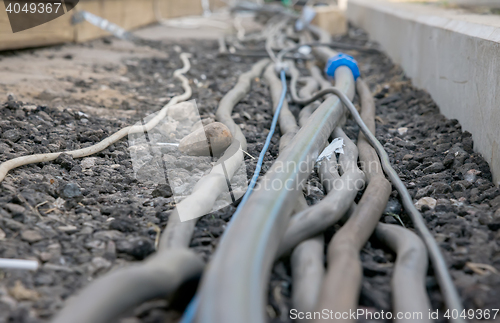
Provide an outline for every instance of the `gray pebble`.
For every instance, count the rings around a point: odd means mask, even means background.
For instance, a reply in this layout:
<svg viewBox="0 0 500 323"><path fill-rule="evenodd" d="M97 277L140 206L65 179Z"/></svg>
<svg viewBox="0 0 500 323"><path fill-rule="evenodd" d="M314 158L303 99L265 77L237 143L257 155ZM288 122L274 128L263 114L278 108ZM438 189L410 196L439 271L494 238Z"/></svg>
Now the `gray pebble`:
<svg viewBox="0 0 500 323"><path fill-rule="evenodd" d="M60 192L60 196L64 199L71 199L82 196L82 193L80 188L77 184L73 183L69 183L65 185L64 185Z"/></svg>
<svg viewBox="0 0 500 323"><path fill-rule="evenodd" d="M26 230L21 233L21 238L25 241L29 242L30 243L34 243L39 241L43 239L43 237L38 231L32 230Z"/></svg>
<svg viewBox="0 0 500 323"><path fill-rule="evenodd" d="M123 238L123 233L120 232L115 230L106 230L102 231L99 231L93 234L95 239L103 240L107 241L108 240L115 240Z"/></svg>
<svg viewBox="0 0 500 323"><path fill-rule="evenodd" d="M387 203L386 207L384 211L384 214L393 214L400 215L401 213L402 207L400 203L397 199L391 198Z"/></svg>
<svg viewBox="0 0 500 323"><path fill-rule="evenodd" d="M130 255L139 260L143 259L155 251L154 246L150 239L142 237L138 237L128 240L122 240L117 242L116 247L117 251L123 253Z"/></svg>
<svg viewBox="0 0 500 323"><path fill-rule="evenodd" d="M427 174L440 172L441 171L445 169L444 164L440 162L436 162L423 169L423 172Z"/></svg>
<svg viewBox="0 0 500 323"><path fill-rule="evenodd" d="M2 138L5 139L9 140L13 142L17 142L21 137L21 136L20 132L16 129L12 129L4 132L3 131Z"/></svg>
<svg viewBox="0 0 500 323"><path fill-rule="evenodd" d="M8 204L3 205L3 208L7 210L11 213L15 214L16 213L23 213L25 212L25 208L23 206L16 204L10 203L6 203Z"/></svg>

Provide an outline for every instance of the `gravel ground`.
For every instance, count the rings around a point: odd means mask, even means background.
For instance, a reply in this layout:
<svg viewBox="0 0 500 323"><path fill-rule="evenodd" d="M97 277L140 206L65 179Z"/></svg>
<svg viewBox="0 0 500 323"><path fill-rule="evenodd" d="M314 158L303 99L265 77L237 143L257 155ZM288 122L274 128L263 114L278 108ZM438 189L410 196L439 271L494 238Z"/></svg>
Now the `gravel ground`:
<svg viewBox="0 0 500 323"><path fill-rule="evenodd" d="M111 270L142 259L154 252L157 232L164 227L174 203L170 187L139 181L135 177L126 139L95 155L81 160L63 154L56 161L21 167L11 172L0 185L0 257L37 259L44 264L38 272L0 271L0 322L48 322L67 299L91 281ZM427 93L414 88L399 68L383 55L347 51L359 60L362 73L376 97L378 118L377 135L390 155L392 163L416 200L429 196L430 205L422 206L423 215L442 249L466 308L500 308L500 275L491 272L500 269L500 192L492 183L488 164L474 151L470 133L462 132L459 122L445 118ZM95 65L94 70L104 75L124 67L127 80L70 79L76 91L85 93L107 86L123 94L134 93L138 100L119 102L121 110L137 111L134 116L117 114L110 118L83 113L73 107L75 102L59 101L56 107L49 99L45 105L16 100L15 96L6 97L0 109L0 161L27 154L52 152L89 146L125 126L134 124L161 107L168 98L182 92L179 82L171 78L173 71L181 66L179 51L193 52L192 68L186 75L190 80L202 120L213 118L219 99L233 87L241 73L249 70L255 60L217 57L217 42L207 41L185 42L157 45L168 57L141 57L124 59L117 65ZM361 254L365 276L359 306L372 310L391 310L389 283L395 256L370 239ZM256 157L259 153L272 122L270 95L263 80L257 79L250 92L234 109L233 118L242 128L248 142L248 153ZM200 218L190 246L208 261L235 208L230 206ZM275 264L270 283L268 312L273 322L289 322L291 282L289 261L285 260ZM180 315L165 300L147 303L130 311L120 323L153 322L176 322ZM399 214L407 227L412 225L402 208L395 190L382 221L396 224L395 214ZM430 268L427 279L427 285L434 309L443 309L442 300ZM313 204L323 196L317 176L312 174L309 183L308 203ZM366 46L367 36L352 26L348 35L339 40ZM279 137L275 134L262 171L268 170L278 153ZM115 45L113 39L105 39L81 45L66 45L74 49ZM357 137L357 127L349 120L345 130L352 139ZM256 163L247 157L247 175L252 175ZM326 244L338 227L327 229ZM477 264L491 265L482 271Z"/></svg>

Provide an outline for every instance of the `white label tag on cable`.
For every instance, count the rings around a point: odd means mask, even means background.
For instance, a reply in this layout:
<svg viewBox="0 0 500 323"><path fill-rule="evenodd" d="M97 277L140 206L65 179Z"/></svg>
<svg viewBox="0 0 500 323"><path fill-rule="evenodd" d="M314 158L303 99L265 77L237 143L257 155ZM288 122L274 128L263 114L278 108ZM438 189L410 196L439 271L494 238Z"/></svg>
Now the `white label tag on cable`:
<svg viewBox="0 0 500 323"><path fill-rule="evenodd" d="M342 154L344 153L343 148L344 144L343 142L343 138L335 138L323 151L317 159L316 162L320 162L325 158L329 160L333 154L334 153L338 153Z"/></svg>
<svg viewBox="0 0 500 323"><path fill-rule="evenodd" d="M312 50L310 46L308 46L304 45L304 46L299 47L299 49L297 50L300 54L305 55L305 56L310 54Z"/></svg>

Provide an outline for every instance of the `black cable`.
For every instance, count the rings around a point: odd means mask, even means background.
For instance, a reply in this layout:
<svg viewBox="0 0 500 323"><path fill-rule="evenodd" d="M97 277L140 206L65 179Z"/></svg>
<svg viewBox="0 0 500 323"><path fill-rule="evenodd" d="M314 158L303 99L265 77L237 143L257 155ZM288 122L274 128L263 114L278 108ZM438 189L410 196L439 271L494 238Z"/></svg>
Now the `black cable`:
<svg viewBox="0 0 500 323"><path fill-rule="evenodd" d="M290 52L295 51L304 46L315 47L323 46L324 47L328 47L336 49L353 50L370 53L375 53L379 54L383 52L376 48L360 46L352 44L346 44L338 42L310 42L281 50L277 57L280 62L284 57L284 55Z"/></svg>
<svg viewBox="0 0 500 323"><path fill-rule="evenodd" d="M260 58L267 58L270 56L266 53L262 52L239 52L231 53L228 52L224 53L219 53L220 56L230 56L241 57ZM299 60L313 60L314 58L315 57L309 56L302 56L304 55L299 56L295 56L289 55L291 56L285 56L284 59Z"/></svg>
<svg viewBox="0 0 500 323"><path fill-rule="evenodd" d="M299 98L295 95L292 96L293 101L298 104L303 105L307 105L321 98L326 95L330 94L334 94L337 95L338 91L337 89L332 87L333 88L328 88L321 90L317 92L312 96L308 98L304 98L304 99ZM344 101L344 105L346 105Z"/></svg>

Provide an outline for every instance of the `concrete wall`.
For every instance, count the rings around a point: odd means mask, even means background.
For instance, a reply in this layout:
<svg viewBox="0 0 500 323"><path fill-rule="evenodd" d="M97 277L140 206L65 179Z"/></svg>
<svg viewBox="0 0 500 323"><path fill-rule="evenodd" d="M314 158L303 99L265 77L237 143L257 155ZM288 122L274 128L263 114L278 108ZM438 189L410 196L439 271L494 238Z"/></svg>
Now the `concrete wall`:
<svg viewBox="0 0 500 323"><path fill-rule="evenodd" d="M415 85L428 91L439 106L442 113L449 118L459 119L463 129L473 133L474 149L482 154L491 166L495 183L500 182L500 16L485 16L473 15L417 4L397 3L381 0L349 0L347 12L349 20L367 31L372 39L380 43L382 47L396 63L400 64Z"/></svg>
<svg viewBox="0 0 500 323"><path fill-rule="evenodd" d="M481 6L496 7L494 8L500 7L500 2L497 0L448 0L448 3L452 4L456 4L466 6Z"/></svg>

